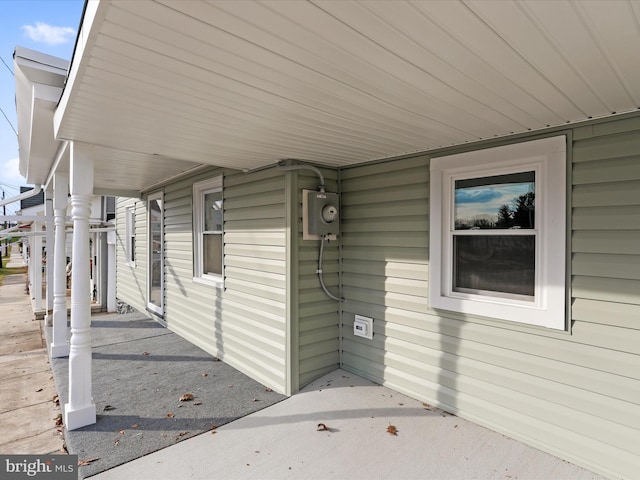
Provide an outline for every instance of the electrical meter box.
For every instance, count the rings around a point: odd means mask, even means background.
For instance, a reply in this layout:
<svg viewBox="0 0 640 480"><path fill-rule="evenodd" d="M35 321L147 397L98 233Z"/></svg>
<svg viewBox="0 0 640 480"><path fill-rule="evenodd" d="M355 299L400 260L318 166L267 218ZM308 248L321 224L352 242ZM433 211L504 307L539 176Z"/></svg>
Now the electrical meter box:
<svg viewBox="0 0 640 480"><path fill-rule="evenodd" d="M329 235L331 239L335 239L339 234L339 194L335 193L323 192L311 190L303 190L303 239L317 239L324 235Z"/></svg>

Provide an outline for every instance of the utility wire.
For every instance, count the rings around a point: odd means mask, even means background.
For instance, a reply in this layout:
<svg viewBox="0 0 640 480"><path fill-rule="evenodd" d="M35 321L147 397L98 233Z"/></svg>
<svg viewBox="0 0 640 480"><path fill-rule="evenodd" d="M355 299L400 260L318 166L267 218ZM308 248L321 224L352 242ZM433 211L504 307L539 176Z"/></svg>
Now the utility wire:
<svg viewBox="0 0 640 480"><path fill-rule="evenodd" d="M4 117L11 127L16 136L18 135L16 130L12 123L11 122L2 108L0 106L0 113L1 111ZM0 59L12 76L15 76L14 73L9 66L5 61L4 58L0 57Z"/></svg>
<svg viewBox="0 0 640 480"><path fill-rule="evenodd" d="M18 136L17 132L15 128L7 116L2 108L0 106L0 113L1 111L3 115L7 122L11 127L11 128L16 136Z"/></svg>
<svg viewBox="0 0 640 480"><path fill-rule="evenodd" d="M0 59L7 69L8 69L12 76L15 76L14 73L9 66L1 56Z"/></svg>

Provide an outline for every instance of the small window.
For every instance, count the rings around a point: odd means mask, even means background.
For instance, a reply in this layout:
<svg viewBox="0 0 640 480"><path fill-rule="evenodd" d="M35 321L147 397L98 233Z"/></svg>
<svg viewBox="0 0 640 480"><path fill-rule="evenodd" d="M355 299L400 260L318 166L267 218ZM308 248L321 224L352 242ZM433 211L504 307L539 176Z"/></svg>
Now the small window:
<svg viewBox="0 0 640 480"><path fill-rule="evenodd" d="M135 206L131 206L125 208L125 231L126 241L125 250L126 260L129 265L134 266L135 264L135 240L136 236L135 223Z"/></svg>
<svg viewBox="0 0 640 480"><path fill-rule="evenodd" d="M490 317L559 329L565 329L565 226L566 185L565 136L431 159L430 244L430 304L432 308Z"/></svg>
<svg viewBox="0 0 640 480"><path fill-rule="evenodd" d="M112 196L103 197L104 207L104 214L103 218L108 222L116 218L116 198Z"/></svg>
<svg viewBox="0 0 640 480"><path fill-rule="evenodd" d="M210 284L219 285L223 280L223 200L222 177L219 176L193 185L194 245L194 279L202 281Z"/></svg>

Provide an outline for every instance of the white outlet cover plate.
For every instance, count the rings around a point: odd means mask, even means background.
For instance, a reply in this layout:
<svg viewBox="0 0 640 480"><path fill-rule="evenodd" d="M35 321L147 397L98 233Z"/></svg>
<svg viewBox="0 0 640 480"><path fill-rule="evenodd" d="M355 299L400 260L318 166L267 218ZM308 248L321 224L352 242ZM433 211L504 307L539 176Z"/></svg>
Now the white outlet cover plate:
<svg viewBox="0 0 640 480"><path fill-rule="evenodd" d="M354 335L362 337L369 339L373 339L373 318L367 317L360 315L355 315L354 326Z"/></svg>

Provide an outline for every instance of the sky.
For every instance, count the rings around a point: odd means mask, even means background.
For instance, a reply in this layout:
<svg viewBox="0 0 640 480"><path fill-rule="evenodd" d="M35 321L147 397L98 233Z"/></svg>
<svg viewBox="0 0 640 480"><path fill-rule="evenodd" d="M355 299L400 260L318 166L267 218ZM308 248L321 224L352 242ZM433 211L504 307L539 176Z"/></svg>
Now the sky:
<svg viewBox="0 0 640 480"><path fill-rule="evenodd" d="M533 183L511 183L509 184L489 185L465 188L455 190L455 219L462 219L485 218L497 221L499 208L505 204L513 208L515 200L521 195L531 191L535 188Z"/></svg>
<svg viewBox="0 0 640 480"><path fill-rule="evenodd" d="M13 76L13 54L16 46L22 46L67 60L71 59L85 0L0 0L0 110L0 185L0 199L4 189L6 198L19 194L19 186L25 185L25 179L20 176L18 166L18 141L13 129L18 130L15 103L15 80ZM14 213L19 207L18 203L7 205L7 214Z"/></svg>

